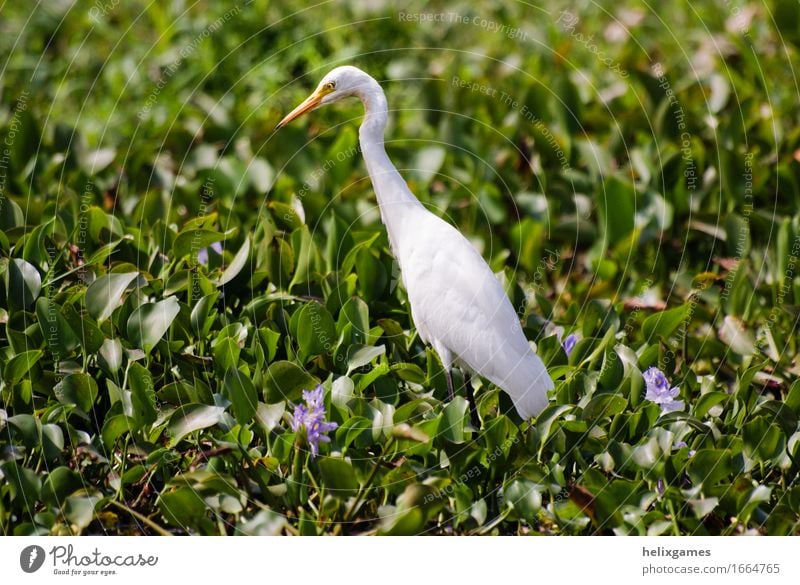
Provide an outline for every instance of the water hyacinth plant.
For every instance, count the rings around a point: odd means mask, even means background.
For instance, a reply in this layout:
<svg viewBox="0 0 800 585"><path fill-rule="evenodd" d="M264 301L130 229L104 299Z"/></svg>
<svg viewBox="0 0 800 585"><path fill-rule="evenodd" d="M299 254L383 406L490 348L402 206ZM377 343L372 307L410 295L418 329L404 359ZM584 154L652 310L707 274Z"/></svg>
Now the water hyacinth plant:
<svg viewBox="0 0 800 585"><path fill-rule="evenodd" d="M567 356L569 356L577 343L579 339L578 334L572 333L566 337L562 343L562 346Z"/></svg>
<svg viewBox="0 0 800 585"><path fill-rule="evenodd" d="M643 375L646 385L646 399L659 405L663 414L676 411L684 410L685 406L684 402L680 400L675 400L678 396L680 392L679 387L671 387L664 373L656 367L650 367Z"/></svg>
<svg viewBox="0 0 800 585"><path fill-rule="evenodd" d="M319 442L331 442L326 434L338 428L338 422L327 422L324 404L324 391L322 385L319 385L311 391L303 391L303 398L306 404L298 404L294 409L291 425L292 430L297 433L305 432L305 438L309 446L312 457L316 457L319 453Z"/></svg>
<svg viewBox="0 0 800 585"><path fill-rule="evenodd" d="M204 265L208 265L209 259L209 248L211 248L217 255L221 255L223 251L222 243L218 242L214 242L207 248L202 248L198 251L197 255L197 259L198 263Z"/></svg>
<svg viewBox="0 0 800 585"><path fill-rule="evenodd" d="M479 18L524 30L525 40L474 25L469 3L445 2L415 10L460 15L464 21L408 22L389 2L327 4L299 12L289 0L237 4L165 2L144 11L138 2L119 2L88 28L93 10L78 2L4 2L0 10L0 55L5 66L0 97L0 533L24 536L68 534L633 534L800 534L800 374L797 323L800 229L800 103L789 74L800 60L797 1L755 2L681 2L666 12L642 2L567 7L544 1L533 19L525 2L482 2ZM361 106L339 104L273 133L275 125L334 65L356 65L382 82L390 110L385 149L416 198L467 237L503 284L527 340L534 343L555 385L540 416L523 419L494 381L470 376L479 425L472 424L465 372L455 373L451 401L440 356L424 342L403 281L415 264L398 265L358 143ZM478 285L447 265L465 298ZM751 15L746 38L732 17ZM453 335L463 334L459 319L449 319Z"/></svg>

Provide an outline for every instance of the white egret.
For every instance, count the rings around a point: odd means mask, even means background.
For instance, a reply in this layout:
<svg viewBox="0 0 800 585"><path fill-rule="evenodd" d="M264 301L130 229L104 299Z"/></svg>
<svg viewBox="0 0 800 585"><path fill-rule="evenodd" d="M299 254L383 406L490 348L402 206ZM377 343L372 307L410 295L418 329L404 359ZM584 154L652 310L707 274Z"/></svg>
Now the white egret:
<svg viewBox="0 0 800 585"><path fill-rule="evenodd" d="M348 97L360 98L366 113L359 130L360 146L377 199L382 220L387 230L392 251L400 266L402 282L407 292L413 319L421 339L434 347L444 367L450 398L454 396L451 369L455 365L464 371L473 424L478 425L469 377L470 372L476 373L500 387L511 396L517 411L523 419L538 415L548 403L547 393L554 385L542 361L532 349L522 331L518 317L502 286L480 254L466 238L451 225L425 208L412 193L386 153L384 146L384 133L388 117L387 103L384 92L376 80L356 67L345 66L335 68L324 77L314 92L279 123L277 129L305 113Z"/></svg>

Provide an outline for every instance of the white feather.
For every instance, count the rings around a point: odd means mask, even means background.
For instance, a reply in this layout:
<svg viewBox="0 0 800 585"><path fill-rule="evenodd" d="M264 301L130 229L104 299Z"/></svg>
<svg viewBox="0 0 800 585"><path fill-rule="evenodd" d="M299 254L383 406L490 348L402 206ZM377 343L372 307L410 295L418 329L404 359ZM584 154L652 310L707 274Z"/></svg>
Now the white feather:
<svg viewBox="0 0 800 585"><path fill-rule="evenodd" d="M358 97L365 106L365 117L359 130L361 150L378 200L382 220L386 227L393 252L400 265L403 283L408 293L413 318L422 340L433 345L448 372L453 364L464 367L496 384L511 396L518 412L524 419L537 415L547 406L547 394L554 386L539 356L535 354L523 333L516 313L503 288L482 257L466 238L452 226L424 208L412 193L386 154L383 139L388 113L384 92L374 79L354 66L337 67L323 78L314 94L285 118L279 126L297 117L314 104L323 105L351 96Z"/></svg>
<svg viewBox="0 0 800 585"><path fill-rule="evenodd" d="M542 361L533 351L522 331L518 317L502 286L478 252L465 237L449 224L426 211L410 214L409 219L414 222L416 238L403 239L396 256L400 257L402 279L410 301L413 319L422 339L433 345L447 369L451 361L491 381L510 395L520 416L527 418L539 414L547 404L547 394L554 386Z"/></svg>

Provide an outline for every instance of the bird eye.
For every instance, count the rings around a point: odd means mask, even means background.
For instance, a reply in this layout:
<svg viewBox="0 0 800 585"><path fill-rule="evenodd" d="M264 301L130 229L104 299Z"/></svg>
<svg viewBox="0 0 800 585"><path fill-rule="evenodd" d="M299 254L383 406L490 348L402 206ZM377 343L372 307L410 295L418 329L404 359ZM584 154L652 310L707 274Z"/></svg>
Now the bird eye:
<svg viewBox="0 0 800 585"><path fill-rule="evenodd" d="M329 90L334 90L336 86L336 82L334 81L330 81L324 86Z"/></svg>

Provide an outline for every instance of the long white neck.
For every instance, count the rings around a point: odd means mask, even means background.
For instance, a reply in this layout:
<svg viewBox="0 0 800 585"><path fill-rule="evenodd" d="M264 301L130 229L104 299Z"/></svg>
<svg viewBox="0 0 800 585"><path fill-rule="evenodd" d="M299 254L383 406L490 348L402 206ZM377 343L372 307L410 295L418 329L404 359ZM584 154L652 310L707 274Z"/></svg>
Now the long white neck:
<svg viewBox="0 0 800 585"><path fill-rule="evenodd" d="M385 95L378 82L365 74L368 79L357 93L365 107L365 116L359 130L359 136L362 153L379 205L382 221L386 226L392 248L396 251L403 231L401 227L407 216L409 210L421 207L420 203L412 193L386 153L384 145L384 133L388 118L388 110Z"/></svg>

